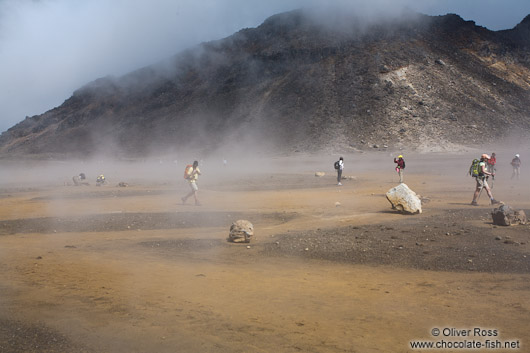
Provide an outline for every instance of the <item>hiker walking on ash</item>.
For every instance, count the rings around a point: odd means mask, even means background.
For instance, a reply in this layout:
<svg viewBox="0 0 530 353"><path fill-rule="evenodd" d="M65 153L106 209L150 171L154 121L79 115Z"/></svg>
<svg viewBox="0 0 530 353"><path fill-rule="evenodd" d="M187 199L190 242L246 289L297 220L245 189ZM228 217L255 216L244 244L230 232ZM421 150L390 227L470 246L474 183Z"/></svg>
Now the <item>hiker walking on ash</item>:
<svg viewBox="0 0 530 353"><path fill-rule="evenodd" d="M96 186L102 186L106 184L106 179L104 175L102 174L101 174L97 177L96 182Z"/></svg>
<svg viewBox="0 0 530 353"><path fill-rule="evenodd" d="M342 178L342 173L344 166L344 162L343 157L340 157L339 160L334 163L334 167L337 171L337 178L338 186L342 186L341 180Z"/></svg>
<svg viewBox="0 0 530 353"><path fill-rule="evenodd" d="M81 174L72 177L73 182L75 186L79 186L81 185L88 186L89 184L90 183L86 182L86 177L84 173L79 173Z"/></svg>
<svg viewBox="0 0 530 353"><path fill-rule="evenodd" d="M197 180L199 175L201 175L200 169L198 168L199 162L194 160L193 165L187 165L184 173L184 177L188 182L190 186L191 190L187 195L181 198L183 204L185 204L188 198L192 196L194 197L196 207L201 205L198 199L197 195L198 191Z"/></svg>
<svg viewBox="0 0 530 353"><path fill-rule="evenodd" d="M472 164L469 171L470 175L476 179L476 189L473 196L473 200L470 204L474 206L478 206L477 202L483 189L485 189L492 205L495 204L499 204L500 202L494 199L490 188L485 177L489 176L493 177L495 174L487 171L487 167L486 166L487 162L490 158L490 156L486 154L482 154L480 160L477 159L473 160Z"/></svg>
<svg viewBox="0 0 530 353"><path fill-rule="evenodd" d="M512 159L511 163L513 170L511 178L512 180L515 176L517 180L519 180L520 172L521 161L519 157L520 157L519 154L516 154L514 158Z"/></svg>
<svg viewBox="0 0 530 353"><path fill-rule="evenodd" d="M399 176L399 182L402 183L403 183L403 177L405 166L405 162L402 155L400 155L396 158L394 158L394 163L398 164L397 165L395 169Z"/></svg>

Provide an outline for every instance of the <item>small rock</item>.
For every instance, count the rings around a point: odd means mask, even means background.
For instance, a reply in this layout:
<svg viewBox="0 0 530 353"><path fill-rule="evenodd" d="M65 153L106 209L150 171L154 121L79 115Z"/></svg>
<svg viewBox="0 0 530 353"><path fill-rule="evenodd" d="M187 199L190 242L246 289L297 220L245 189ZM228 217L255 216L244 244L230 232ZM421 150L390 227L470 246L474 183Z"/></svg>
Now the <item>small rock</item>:
<svg viewBox="0 0 530 353"><path fill-rule="evenodd" d="M251 239L254 235L254 229L252 223L246 220L239 220L231 224L229 235L227 240L232 242L239 243L249 243Z"/></svg>

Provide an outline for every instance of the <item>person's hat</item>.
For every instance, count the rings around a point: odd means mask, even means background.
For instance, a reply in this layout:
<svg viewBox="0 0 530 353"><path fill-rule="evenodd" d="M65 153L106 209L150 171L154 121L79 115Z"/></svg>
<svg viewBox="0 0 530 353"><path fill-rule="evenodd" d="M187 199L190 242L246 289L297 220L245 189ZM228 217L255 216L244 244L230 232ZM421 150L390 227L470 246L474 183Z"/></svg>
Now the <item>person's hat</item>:
<svg viewBox="0 0 530 353"><path fill-rule="evenodd" d="M481 158L486 159L490 159L490 156L486 154L482 154Z"/></svg>
<svg viewBox="0 0 530 353"><path fill-rule="evenodd" d="M514 156L519 158L519 154L517 154Z"/></svg>
<svg viewBox="0 0 530 353"><path fill-rule="evenodd" d="M398 158L403 158L403 156L401 155L399 155Z"/></svg>

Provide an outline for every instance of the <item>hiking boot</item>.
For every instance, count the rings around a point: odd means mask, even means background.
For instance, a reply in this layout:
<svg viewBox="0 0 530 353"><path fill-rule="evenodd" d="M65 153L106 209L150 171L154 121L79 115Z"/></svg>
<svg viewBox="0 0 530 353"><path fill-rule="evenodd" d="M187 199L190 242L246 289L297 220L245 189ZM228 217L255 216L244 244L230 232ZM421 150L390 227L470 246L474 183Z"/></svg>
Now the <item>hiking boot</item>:
<svg viewBox="0 0 530 353"><path fill-rule="evenodd" d="M497 200L493 199L491 201L491 205L500 204L501 202Z"/></svg>
<svg viewBox="0 0 530 353"><path fill-rule="evenodd" d="M471 204L473 206L478 206L478 203L476 201L472 201Z"/></svg>

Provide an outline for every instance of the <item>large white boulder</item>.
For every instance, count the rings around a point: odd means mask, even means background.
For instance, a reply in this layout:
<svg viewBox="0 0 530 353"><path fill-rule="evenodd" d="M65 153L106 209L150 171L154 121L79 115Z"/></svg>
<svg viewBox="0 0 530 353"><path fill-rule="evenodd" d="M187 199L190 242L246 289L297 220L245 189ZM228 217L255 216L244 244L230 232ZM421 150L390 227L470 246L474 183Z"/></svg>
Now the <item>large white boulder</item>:
<svg viewBox="0 0 530 353"><path fill-rule="evenodd" d="M422 213L421 201L417 194L413 191L406 185L406 184L402 183L397 186L389 190L386 194L387 199L391 204L393 208L405 213L412 213L410 214Z"/></svg>

